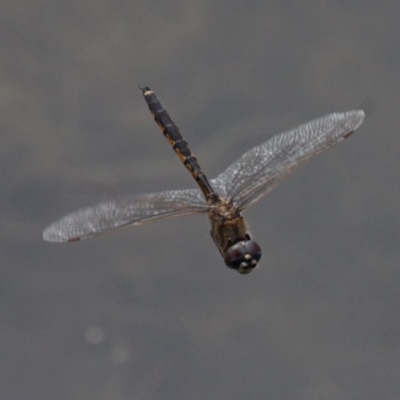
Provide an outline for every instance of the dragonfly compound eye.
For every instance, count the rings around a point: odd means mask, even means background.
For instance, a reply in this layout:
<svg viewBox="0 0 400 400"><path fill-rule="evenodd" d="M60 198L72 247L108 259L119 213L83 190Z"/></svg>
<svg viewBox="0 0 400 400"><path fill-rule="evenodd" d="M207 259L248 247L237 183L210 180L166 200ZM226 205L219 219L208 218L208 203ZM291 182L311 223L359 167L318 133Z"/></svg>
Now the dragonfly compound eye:
<svg viewBox="0 0 400 400"><path fill-rule="evenodd" d="M229 268L237 270L240 274L247 274L251 272L256 266L261 257L261 248L255 241L250 240L248 241L241 241L237 242L230 247L228 249L225 253L224 258L225 263Z"/></svg>

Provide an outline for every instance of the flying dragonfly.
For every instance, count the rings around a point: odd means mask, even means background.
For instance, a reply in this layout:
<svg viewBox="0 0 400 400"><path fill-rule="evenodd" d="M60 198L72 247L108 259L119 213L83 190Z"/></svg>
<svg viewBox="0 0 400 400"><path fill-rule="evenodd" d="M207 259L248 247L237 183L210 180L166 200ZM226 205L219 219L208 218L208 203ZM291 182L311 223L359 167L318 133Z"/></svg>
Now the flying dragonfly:
<svg viewBox="0 0 400 400"><path fill-rule="evenodd" d="M120 228L182 215L201 213L207 215L211 224L211 236L228 267L242 274L248 274L257 266L261 256L261 248L251 237L242 213L270 192L304 163L335 144L349 137L362 123L365 116L364 111L358 110L329 114L272 137L264 143L249 150L217 177L209 180L183 138L178 128L151 89L146 86L140 88L152 115L170 145L198 184L199 189L172 190L154 193L118 197L68 214L48 226L43 233L44 240L54 242L73 242L111 232Z"/></svg>

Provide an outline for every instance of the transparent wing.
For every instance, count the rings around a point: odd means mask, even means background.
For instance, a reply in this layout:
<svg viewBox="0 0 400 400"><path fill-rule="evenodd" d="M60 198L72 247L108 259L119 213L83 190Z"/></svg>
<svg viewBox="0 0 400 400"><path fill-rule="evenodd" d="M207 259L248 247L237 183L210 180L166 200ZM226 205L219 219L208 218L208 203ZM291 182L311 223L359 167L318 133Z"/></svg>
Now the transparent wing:
<svg viewBox="0 0 400 400"><path fill-rule="evenodd" d="M136 225L147 222L180 215L207 212L209 208L200 190L196 189L190 189L186 190L167 191L155 193L120 197L86 208L71 213L63 217L50 225L44 230L43 235L44 241L61 242L75 241L110 232L123 227L131 225Z"/></svg>
<svg viewBox="0 0 400 400"><path fill-rule="evenodd" d="M365 114L361 109L342 113L335 113L316 119L287 132L276 135L264 143L248 151L216 178L210 181L214 188L236 204L239 210L244 210L274 189L277 185L292 173L305 162L331 146L350 136L362 124Z"/></svg>

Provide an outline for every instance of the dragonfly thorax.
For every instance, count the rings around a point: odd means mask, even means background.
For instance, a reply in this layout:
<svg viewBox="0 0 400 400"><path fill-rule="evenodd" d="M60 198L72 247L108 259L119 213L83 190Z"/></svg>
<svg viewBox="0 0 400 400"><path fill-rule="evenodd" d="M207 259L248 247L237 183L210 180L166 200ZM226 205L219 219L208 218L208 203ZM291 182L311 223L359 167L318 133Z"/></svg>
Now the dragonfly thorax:
<svg viewBox="0 0 400 400"><path fill-rule="evenodd" d="M228 202L225 198L218 196L215 203L211 205L210 209L213 219L217 219L222 222L236 220L241 217L237 207L233 202Z"/></svg>
<svg viewBox="0 0 400 400"><path fill-rule="evenodd" d="M211 235L215 243L223 256L228 248L239 240L245 238L248 233L247 226L244 219L240 214L236 213L237 209L226 203L222 203L216 207L212 207L208 215L211 225Z"/></svg>

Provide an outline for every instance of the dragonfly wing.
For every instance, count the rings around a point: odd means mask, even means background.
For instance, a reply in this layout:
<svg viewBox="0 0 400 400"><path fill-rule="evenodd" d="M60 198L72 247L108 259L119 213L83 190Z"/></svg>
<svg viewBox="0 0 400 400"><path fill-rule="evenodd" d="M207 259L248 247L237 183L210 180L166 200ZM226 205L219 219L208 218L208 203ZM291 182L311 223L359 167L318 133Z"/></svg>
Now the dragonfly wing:
<svg viewBox="0 0 400 400"><path fill-rule="evenodd" d="M44 240L55 242L70 242L111 232L117 229L131 225L136 225L155 220L176 216L195 213L202 213L207 212L209 208L200 190L196 189L189 189L146 194L120 197L86 208L71 213L54 222L45 229L43 233Z"/></svg>
<svg viewBox="0 0 400 400"><path fill-rule="evenodd" d="M215 179L210 181L214 188L223 194L229 199L234 201L240 210L246 209L271 191L282 181L297 169L302 164L333 145L350 136L362 123L365 115L362 110L335 113L313 120L294 129L274 136L264 143L248 151L240 158Z"/></svg>

